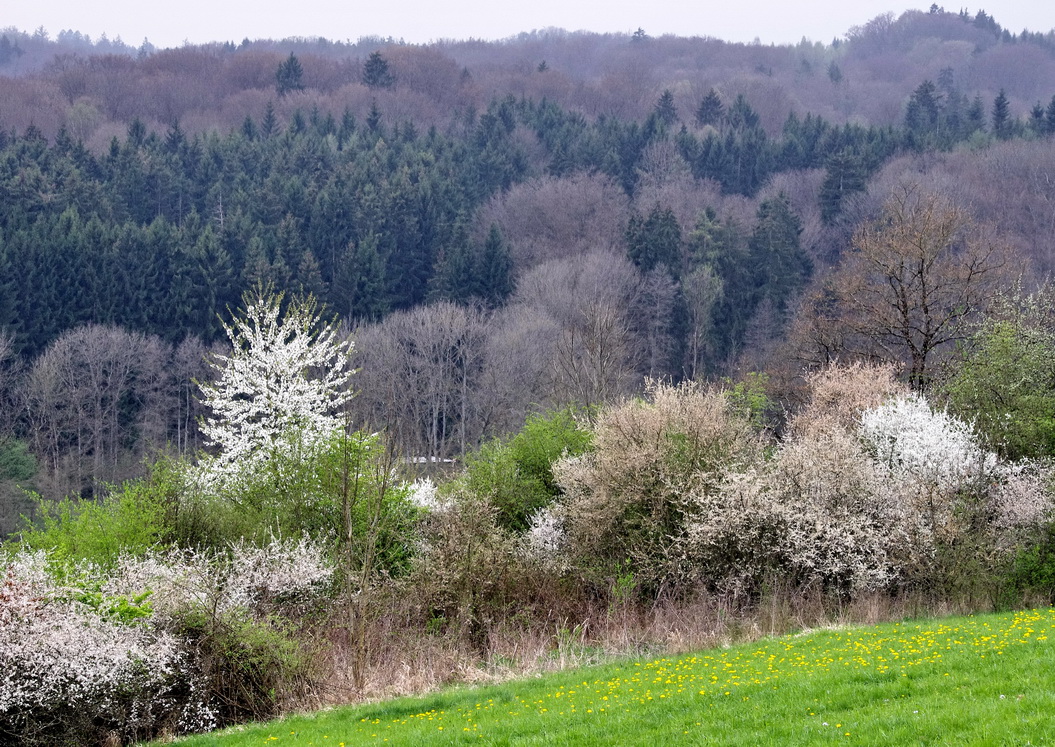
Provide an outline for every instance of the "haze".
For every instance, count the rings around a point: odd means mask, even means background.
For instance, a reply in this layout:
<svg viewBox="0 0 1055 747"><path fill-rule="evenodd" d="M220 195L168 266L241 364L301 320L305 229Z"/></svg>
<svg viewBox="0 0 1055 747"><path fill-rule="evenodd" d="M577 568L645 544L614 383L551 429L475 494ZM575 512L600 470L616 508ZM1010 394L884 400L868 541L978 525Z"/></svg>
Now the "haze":
<svg viewBox="0 0 1055 747"><path fill-rule="evenodd" d="M894 5L883 0L867 0L851 3L835 0L789 3L784 0L743 0L730 7L726 3L704 2L692 4L671 0L644 3L627 0L575 2L544 0L521 4L494 3L487 0L415 0L390 4L370 2L337 3L330 0L308 0L292 4L276 0L211 2L197 0L176 4L145 4L131 0L118 0L103 4L66 0L45 0L41 2L10 4L0 19L0 24L30 32L42 27L53 36L66 29L90 35L93 40L103 34L136 46L146 38L157 47L259 38L322 37L337 41L376 35L419 44L439 39L501 39L526 31L556 27L571 31L630 32L640 27L651 35L709 36L735 42L794 43L804 38L827 43L881 13L930 8L929 0ZM998 0L983 6L1003 27L1017 33L1022 30L1047 31L1055 27L1055 4L1047 0Z"/></svg>

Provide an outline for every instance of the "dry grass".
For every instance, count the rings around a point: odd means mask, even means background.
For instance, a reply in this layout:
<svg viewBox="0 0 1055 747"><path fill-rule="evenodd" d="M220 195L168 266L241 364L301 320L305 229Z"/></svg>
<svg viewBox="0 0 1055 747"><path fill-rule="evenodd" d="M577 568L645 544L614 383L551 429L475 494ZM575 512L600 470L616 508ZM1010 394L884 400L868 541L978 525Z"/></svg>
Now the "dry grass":
<svg viewBox="0 0 1055 747"><path fill-rule="evenodd" d="M343 631L333 626L319 636L319 683L316 700L299 706L314 708L373 701L431 692L448 686L490 684L627 658L678 654L716 647L724 647L796 631L864 625L929 616L945 616L979 611L977 602L937 600L918 595L863 594L845 602L817 591L774 588L757 602L745 603L729 596L703 595L688 601L658 603L649 607L626 603L568 605L567 616L550 615L544 620L509 614L487 627L484 647L455 626L435 632L420 624L419 612L407 598L391 597L368 629L369 655L364 686L356 689L350 675L352 661Z"/></svg>

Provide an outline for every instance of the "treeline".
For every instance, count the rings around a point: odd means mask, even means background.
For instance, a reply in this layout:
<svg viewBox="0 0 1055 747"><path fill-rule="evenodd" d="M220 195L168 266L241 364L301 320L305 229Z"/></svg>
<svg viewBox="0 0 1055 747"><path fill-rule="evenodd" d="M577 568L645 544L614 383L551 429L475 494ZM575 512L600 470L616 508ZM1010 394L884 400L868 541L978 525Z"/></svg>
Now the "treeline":
<svg viewBox="0 0 1055 747"><path fill-rule="evenodd" d="M294 96L338 112L348 105L361 117L375 98L390 118L406 117L443 127L465 109L483 110L491 98L509 95L551 100L590 117L606 114L642 120L660 93L668 87L686 110L714 86L730 101L742 94L757 104L764 127L773 135L790 112L818 114L836 123L855 122L888 125L900 118L907 97L922 78L936 80L943 68L952 70L962 88L990 102L1004 86L1014 111L1021 113L1045 96L1055 70L1051 31L1011 33L985 12L948 12L936 7L930 11L880 15L828 43L804 41L796 45L733 44L706 38L651 37L647 34L594 34L547 29L494 43L447 41L413 46L394 39L364 38L353 43L323 39L245 40L158 50L146 39L136 47L104 37L92 40L77 32L0 30L0 73L13 77L0 80L6 106L2 126L20 131L33 122L51 138L64 123L93 147L101 147L136 116L155 129L179 120L193 132L236 127L248 106L262 107L267 94L279 90L275 69L293 51L302 65L303 85ZM391 86L371 89L365 76L370 54L381 51L390 64Z"/></svg>
<svg viewBox="0 0 1055 747"><path fill-rule="evenodd" d="M194 450L197 409L189 393L205 349L223 344L221 323L249 289L268 286L314 297L356 332L360 421L387 428L403 453L438 459L460 456L490 437L514 431L536 410L567 405L599 405L640 390L645 377L679 381L784 367L827 354L828 340L812 339L790 355L781 344L829 302L827 279L861 227L878 218L888 197L905 181L952 200L1034 264L1014 262L1027 285L1055 269L1055 191L1049 181L1055 102L1017 116L1015 76L981 81L978 60L1000 49L1014 58L1036 39L999 40L965 17L939 12L879 18L827 49L826 84L849 94L856 64L921 43L921 32L977 41L973 67L944 65L922 83L917 69L890 122L868 125L863 117L782 111L782 125L765 90L749 96L730 83L655 88L667 69L658 63L645 106L583 105L584 89L550 88L564 59L507 67L487 100L480 79L496 82L497 59L548 44L588 43L586 36L528 37L497 45L385 46L353 61L331 45L325 55L264 53L261 45L60 59L41 73L0 81L11 86L69 85L69 105L86 118L50 119L39 106L40 125L0 129L0 322L9 343L3 390L12 415L3 426L14 456L36 455L38 487L48 494L88 493L138 472L138 459L155 449ZM719 51L710 41L648 38L647 34L604 42L641 63L699 43ZM223 94L211 103L169 96L177 80L190 92L205 82ZM201 111L222 104L231 128L202 127ZM250 64L239 95L219 80ZM810 50L757 47L736 52L776 57ZM96 116L117 91L135 106ZM131 370L107 350L138 350ZM84 369L116 377L93 388ZM345 77L325 82L323 58ZM150 97L168 98L171 108L159 116ZM631 96L632 82L612 80L613 90ZM751 76L780 78L780 65ZM802 69L803 91L816 81Z"/></svg>
<svg viewBox="0 0 1055 747"><path fill-rule="evenodd" d="M334 312L352 321L376 320L393 311L440 299L498 305L510 293L516 274L530 268L513 257L530 239L499 219L486 222L487 205L507 198L511 187L531 179L571 179L584 174L604 175L620 186L628 202L609 217L620 247L645 273L662 264L677 283L705 260L682 242L687 220L714 221L701 214L680 217L655 188L687 170L699 185L718 184L721 194L754 197L779 174L824 169L816 204L825 225L838 222L846 198L864 191L870 177L896 154L923 151L993 131L997 137L1048 137L1055 127L1055 106L1027 122L1011 121L997 100L991 125L968 118L972 126L930 128L955 118L951 103L939 107L933 85L924 82L913 95L904 128L839 127L811 115L789 118L779 139L768 136L743 96L725 106L713 90L700 102L693 128L677 127L677 112L666 92L643 123L603 117L591 122L550 102L504 99L449 132L420 132L412 122L387 123L375 108L361 123L350 113L294 112L289 122L279 122L271 106L227 135L188 136L176 123L164 134L150 133L138 119L104 154L96 155L62 131L51 143L36 130L0 137L0 268L0 322L14 334L17 352L33 356L64 331L84 322L116 324L176 342L191 333L213 342L219 330L218 316L257 282L317 295ZM745 265L730 248L710 247L706 263L731 291L735 285L765 285L763 256ZM786 217L778 252L799 252L794 209ZM787 292L793 292L809 273L792 274ZM738 333L722 328L734 344Z"/></svg>

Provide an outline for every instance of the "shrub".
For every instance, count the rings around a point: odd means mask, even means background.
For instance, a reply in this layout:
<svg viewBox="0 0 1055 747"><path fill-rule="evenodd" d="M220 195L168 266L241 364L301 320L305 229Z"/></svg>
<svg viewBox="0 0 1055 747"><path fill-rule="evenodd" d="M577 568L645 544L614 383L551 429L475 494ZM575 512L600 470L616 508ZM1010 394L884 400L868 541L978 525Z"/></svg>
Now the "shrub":
<svg viewBox="0 0 1055 747"><path fill-rule="evenodd" d="M485 445L477 453L467 457L467 485L472 492L487 499L497 510L497 523L510 531L523 532L528 529L531 515L553 502L562 493L553 474L553 464L561 458L581 454L589 448L592 438L590 432L581 427L570 410L557 410L544 415L531 415L519 433L507 442L497 440Z"/></svg>
<svg viewBox="0 0 1055 747"><path fill-rule="evenodd" d="M566 496L562 511L570 553L582 573L597 584L608 585L617 577L632 572L647 595L676 594L711 570L697 564L688 549L693 526L721 499L726 482L732 474L744 472L761 461L762 443L747 419L736 414L723 392L691 383L674 386L652 383L646 400L634 400L602 411L597 418L593 449L580 457L562 460L555 471Z"/></svg>
<svg viewBox="0 0 1055 747"><path fill-rule="evenodd" d="M1017 551L1012 562L1007 581L1012 588L1019 593L1026 592L1043 595L1050 603L1055 604L1055 523L1049 523L1045 528L1039 541Z"/></svg>
<svg viewBox="0 0 1055 747"><path fill-rule="evenodd" d="M207 719L187 723L183 714L171 712L172 697L188 684L184 674L185 652L173 634L137 620L130 623L83 602L55 583L47 570L48 557L43 551L20 553L7 563L0 591L0 733L6 742L27 744L100 743L113 732L123 741L152 735L160 726L172 723L179 728L208 728L213 724Z"/></svg>
<svg viewBox="0 0 1055 747"><path fill-rule="evenodd" d="M379 434L332 432L326 439L315 436L309 445L300 441L296 428L282 437L291 443L247 466L238 480L228 480L221 489L193 487L182 497L174 527L175 537L181 546L218 549L242 540L261 545L276 536L293 537L309 536L330 539L334 548L354 545L359 558L368 551L374 568L397 576L406 570L413 547L414 530L420 511L409 498L410 487L396 480L393 456Z"/></svg>
<svg viewBox="0 0 1055 747"><path fill-rule="evenodd" d="M969 340L946 385L950 406L971 422L993 448L1009 459L1035 458L1055 455L1055 333L1051 328L1050 298L1046 308L1038 308L1039 299L1025 299L1026 309L1007 320L987 320Z"/></svg>
<svg viewBox="0 0 1055 747"><path fill-rule="evenodd" d="M148 477L126 483L112 490L100 501L68 497L56 503L40 499L34 522L27 522L20 534L20 542L25 548L48 550L52 557L72 563L83 561L109 567L123 554L141 555L166 540L169 532L171 513L183 489L178 466L163 459L155 464Z"/></svg>
<svg viewBox="0 0 1055 747"><path fill-rule="evenodd" d="M449 486L440 506L427 514L423 520L421 546L411 574L405 581L407 588L413 589L425 616L454 626L478 648L484 647L489 624L510 601L518 597L517 588L523 582L511 533L497 523L497 510L491 503L464 487L464 483L456 482Z"/></svg>
<svg viewBox="0 0 1055 747"><path fill-rule="evenodd" d="M295 703L307 692L311 654L297 630L331 586L333 567L318 543L275 541L260 549L241 543L225 553L166 551L120 556L109 569L84 563L71 570L42 551L16 553L7 561L0 591L0 737L14 743L99 743L115 737L122 741L151 738L162 730L178 733L212 728L230 722L275 715L280 706Z"/></svg>

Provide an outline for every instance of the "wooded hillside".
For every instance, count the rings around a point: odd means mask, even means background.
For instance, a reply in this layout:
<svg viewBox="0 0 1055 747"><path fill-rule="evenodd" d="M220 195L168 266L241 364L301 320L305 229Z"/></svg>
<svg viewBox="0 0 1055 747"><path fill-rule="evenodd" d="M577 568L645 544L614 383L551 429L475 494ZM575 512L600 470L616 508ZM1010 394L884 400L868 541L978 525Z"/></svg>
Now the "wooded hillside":
<svg viewBox="0 0 1055 747"><path fill-rule="evenodd" d="M1010 33L988 14L934 10L876 17L829 44L743 45L708 39L543 31L498 42L446 42L423 46L369 38L352 44L316 39L260 40L163 50L63 32L55 38L6 29L0 38L0 324L8 337L10 434L25 439L49 470L48 490L84 489L134 473L136 455L168 443L180 450L196 444L195 405L188 389L203 349L222 340L221 319L257 284L314 296L358 333L359 417L391 428L406 451L440 458L460 454L489 436L512 431L538 406L601 403L640 389L646 376L680 380L799 365L817 353L802 326L818 315L815 298L858 232L901 186L944 197L996 236L1027 287L1054 270L1055 33ZM109 405L58 375L113 357L89 341L123 335L154 353L137 355ZM779 347L797 328L797 350Z"/></svg>

